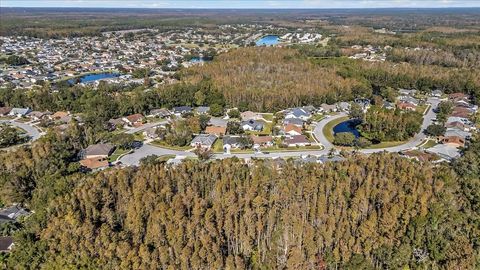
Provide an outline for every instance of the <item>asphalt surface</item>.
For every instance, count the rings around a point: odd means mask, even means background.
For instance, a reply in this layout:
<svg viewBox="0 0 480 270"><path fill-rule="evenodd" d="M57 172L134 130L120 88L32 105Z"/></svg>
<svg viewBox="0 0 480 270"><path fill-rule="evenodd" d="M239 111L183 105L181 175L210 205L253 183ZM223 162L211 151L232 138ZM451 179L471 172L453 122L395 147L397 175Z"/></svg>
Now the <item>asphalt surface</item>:
<svg viewBox="0 0 480 270"><path fill-rule="evenodd" d="M152 123L148 123L143 125L140 127L132 129L125 131L126 134L132 134L143 131L144 130L161 125L168 123L169 122L165 120L165 121L156 122Z"/></svg>
<svg viewBox="0 0 480 270"><path fill-rule="evenodd" d="M298 157L306 155L311 155L320 156L328 154L334 146L323 134L323 129L327 123L336 119L346 116L348 113L339 113L339 114L322 119L315 127L313 133L319 143L323 145L325 149L317 150L278 152L272 152L268 154L263 153L225 154L214 154L212 158L219 159L234 157L245 159L252 158L277 158ZM423 132L433 121L436 117L434 110L441 101L437 98L429 98L427 102L431 105L430 109L424 116L421 131L417 134L407 143L394 147L374 149L362 149L358 151L362 153L367 154L386 151L389 152L397 152L411 149L422 143L426 139L426 135ZM128 166L134 165L138 165L141 158L151 155L156 155L160 156L165 155L188 156L196 156L193 153L185 151L177 151L146 144L131 154L122 157L119 161Z"/></svg>
<svg viewBox="0 0 480 270"><path fill-rule="evenodd" d="M18 122L14 120L0 120L0 123L6 123L13 126L20 128L26 131L28 135L31 139L31 141L34 141L40 138L43 134L35 127L28 123L24 123Z"/></svg>

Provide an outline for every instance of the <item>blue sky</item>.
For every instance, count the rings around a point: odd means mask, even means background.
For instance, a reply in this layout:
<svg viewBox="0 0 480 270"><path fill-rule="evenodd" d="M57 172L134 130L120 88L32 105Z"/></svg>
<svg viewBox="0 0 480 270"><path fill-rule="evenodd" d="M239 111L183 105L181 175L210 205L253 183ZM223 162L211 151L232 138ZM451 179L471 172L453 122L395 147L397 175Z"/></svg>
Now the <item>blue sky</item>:
<svg viewBox="0 0 480 270"><path fill-rule="evenodd" d="M480 0L205 0L207 1L199 0L0 0L0 7L110 7L133 8L377 8L400 7L422 8L459 7L480 7Z"/></svg>

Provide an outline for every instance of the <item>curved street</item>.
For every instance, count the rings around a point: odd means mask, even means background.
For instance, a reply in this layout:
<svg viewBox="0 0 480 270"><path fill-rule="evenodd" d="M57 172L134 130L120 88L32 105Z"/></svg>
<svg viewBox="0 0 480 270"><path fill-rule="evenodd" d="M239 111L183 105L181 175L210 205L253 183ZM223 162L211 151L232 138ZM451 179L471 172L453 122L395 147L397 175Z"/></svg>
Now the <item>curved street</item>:
<svg viewBox="0 0 480 270"><path fill-rule="evenodd" d="M324 149L320 150L312 150L292 151L264 153L244 153L222 154L214 154L212 158L219 159L234 157L245 159L252 158L275 158L298 157L306 155L311 155L320 156L328 154L334 146L325 136L323 132L324 127L330 122L339 118L347 116L348 114L344 112L325 118L318 122L313 131L313 133L318 142L324 146ZM433 121L436 117L434 110L441 101L437 98L429 98L427 102L430 106L429 110L424 116L421 131L412 138L411 140L404 144L392 147L373 149L363 149L357 150L362 153L367 154L386 151L389 152L398 152L411 149L422 143L426 138L424 131ZM163 148L156 146L146 144L134 151L134 153L123 156L119 161L128 166L134 165L138 165L141 159L147 156L152 155L164 156L164 155L187 156L196 156L192 152L184 151L179 151Z"/></svg>
<svg viewBox="0 0 480 270"><path fill-rule="evenodd" d="M42 132L39 131L39 129L32 125L28 123L25 123L19 122L14 119L12 120L0 120L0 124L5 123L19 128L26 131L28 135L31 139L31 141L34 141L38 139L43 135Z"/></svg>

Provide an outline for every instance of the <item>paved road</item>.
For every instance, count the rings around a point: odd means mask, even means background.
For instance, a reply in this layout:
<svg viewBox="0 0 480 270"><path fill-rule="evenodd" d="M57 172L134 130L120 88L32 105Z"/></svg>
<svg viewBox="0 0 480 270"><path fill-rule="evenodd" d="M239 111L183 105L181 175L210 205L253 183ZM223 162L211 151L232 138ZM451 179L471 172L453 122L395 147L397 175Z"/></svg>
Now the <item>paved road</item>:
<svg viewBox="0 0 480 270"><path fill-rule="evenodd" d="M168 155L191 156L195 156L195 154L190 152L173 150L163 148L147 144L144 144L143 146L136 150L132 153L121 157L119 161L123 164L129 166L135 165L139 165L140 160L145 157L152 155L163 156Z"/></svg>
<svg viewBox="0 0 480 270"><path fill-rule="evenodd" d="M10 125L15 126L22 129L26 131L29 136L31 137L31 141L34 141L40 138L43 134L35 127L31 125L32 124L18 122L14 120L0 120L0 123L6 123Z"/></svg>
<svg viewBox="0 0 480 270"><path fill-rule="evenodd" d="M424 115L423 123L422 124L421 131L417 134L408 142L404 144L398 146L386 148L378 149L363 149L359 151L366 154L385 151L390 152L398 152L414 148L423 142L427 137L424 133L424 131L427 127L433 123L433 120L437 117L434 111L437 107L440 102L439 98L429 98L427 102L431 104L430 110Z"/></svg>
<svg viewBox="0 0 480 270"><path fill-rule="evenodd" d="M303 151L273 152L268 154L260 153L256 154L252 153L238 154L232 154L228 155L222 154L215 154L212 158L219 159L234 157L246 159L255 157L258 158L275 158L298 157L304 155L313 155L320 156L328 154L333 147L333 144L329 142L323 133L323 129L327 123L336 119L346 116L346 113L339 113L339 114L323 119L315 126L313 133L316 138L325 148L321 150ZM424 117L421 131L408 142L402 145L387 148L375 149L363 149L358 151L367 154L378 152L397 152L413 148L422 143L426 138L423 132L433 121L437 115L433 111L441 101L436 98L431 98L427 100L432 106ZM164 155L195 156L193 153L184 151L178 151L166 149L150 145L144 145L133 153L125 156L120 159L121 162L126 165L138 165L141 158L151 155L156 155L160 156Z"/></svg>
<svg viewBox="0 0 480 270"><path fill-rule="evenodd" d="M165 121L156 122L152 123L148 123L136 128L125 131L126 134L132 134L143 131L144 130L161 125L168 123L169 122L165 120Z"/></svg>
<svg viewBox="0 0 480 270"><path fill-rule="evenodd" d="M348 114L344 112L322 119L320 122L319 121L313 131L313 133L318 142L322 144L325 148L326 149L330 149L334 147L334 145L324 136L323 131L327 123L328 123L339 118L347 116Z"/></svg>

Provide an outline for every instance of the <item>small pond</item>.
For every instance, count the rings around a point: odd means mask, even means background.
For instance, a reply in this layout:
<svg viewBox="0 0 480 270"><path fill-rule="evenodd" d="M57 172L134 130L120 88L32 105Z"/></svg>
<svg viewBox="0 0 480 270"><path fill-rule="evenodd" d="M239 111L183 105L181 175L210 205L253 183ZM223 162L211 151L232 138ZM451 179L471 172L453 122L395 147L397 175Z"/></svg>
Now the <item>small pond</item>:
<svg viewBox="0 0 480 270"><path fill-rule="evenodd" d="M115 78L120 76L120 74L116 73L100 73L96 74L90 74L80 77L79 78L79 82L82 83L86 83L93 82L99 80L111 78ZM77 79L70 79L68 82L71 84L75 84Z"/></svg>
<svg viewBox="0 0 480 270"><path fill-rule="evenodd" d="M334 134L335 135L338 133L347 132L351 133L357 138L361 137L360 136L360 132L359 132L356 127L361 123L359 120L348 120L343 122L342 122L337 125L333 128Z"/></svg>
<svg viewBox="0 0 480 270"><path fill-rule="evenodd" d="M268 35L261 38L256 42L256 46L271 46L275 45L279 43L279 36L275 35Z"/></svg>

